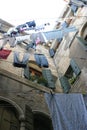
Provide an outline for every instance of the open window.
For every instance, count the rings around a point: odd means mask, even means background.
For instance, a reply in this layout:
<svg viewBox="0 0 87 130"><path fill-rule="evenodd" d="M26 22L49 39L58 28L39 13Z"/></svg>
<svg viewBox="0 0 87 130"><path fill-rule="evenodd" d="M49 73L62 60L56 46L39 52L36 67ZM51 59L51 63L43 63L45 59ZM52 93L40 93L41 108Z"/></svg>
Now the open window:
<svg viewBox="0 0 87 130"><path fill-rule="evenodd" d="M48 87L48 85L47 80L43 77L42 72L42 68L38 66L36 62L32 61L31 60L25 69L24 67L24 77L27 79L31 81L42 85Z"/></svg>
<svg viewBox="0 0 87 130"><path fill-rule="evenodd" d="M86 34L85 38L77 36L78 42L83 48L86 52L87 50L87 36Z"/></svg>
<svg viewBox="0 0 87 130"><path fill-rule="evenodd" d="M81 72L80 68L79 67L73 58L72 60L71 58L70 65L67 70L65 74L65 75L68 79L68 80L71 85L74 84L74 83Z"/></svg>
<svg viewBox="0 0 87 130"><path fill-rule="evenodd" d="M72 60L71 58L70 64L64 76L60 77L60 80L61 86L66 94L67 93L68 93L71 87L71 85L73 85L77 79L78 76L80 75L81 71L79 67L73 58Z"/></svg>

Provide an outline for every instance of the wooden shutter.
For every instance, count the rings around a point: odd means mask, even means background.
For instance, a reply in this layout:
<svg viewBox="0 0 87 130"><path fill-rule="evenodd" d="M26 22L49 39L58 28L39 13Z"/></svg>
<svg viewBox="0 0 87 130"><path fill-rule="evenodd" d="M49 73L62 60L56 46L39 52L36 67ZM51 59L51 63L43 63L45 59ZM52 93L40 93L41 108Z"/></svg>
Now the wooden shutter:
<svg viewBox="0 0 87 130"><path fill-rule="evenodd" d="M73 59L71 59L70 64L73 70L77 77L81 72L81 70L80 69Z"/></svg>
<svg viewBox="0 0 87 130"><path fill-rule="evenodd" d="M77 40L78 38L79 43L83 48L86 52L87 50L87 41L86 41L81 37L76 36Z"/></svg>
<svg viewBox="0 0 87 130"><path fill-rule="evenodd" d="M61 86L63 89L64 93L68 93L70 88L71 88L70 83L69 85L68 79L64 76L63 76L58 80L60 80Z"/></svg>
<svg viewBox="0 0 87 130"><path fill-rule="evenodd" d="M54 89L55 87L55 85L52 74L50 69L43 69L42 71L43 77L47 80L48 84L48 87Z"/></svg>
<svg viewBox="0 0 87 130"><path fill-rule="evenodd" d="M25 69L24 67L24 74L25 78L29 79L30 77L29 67L28 65Z"/></svg>
<svg viewBox="0 0 87 130"><path fill-rule="evenodd" d="M28 105L26 105L25 112L25 120L26 118L25 125L25 130L34 130L33 115L33 112L32 111Z"/></svg>
<svg viewBox="0 0 87 130"><path fill-rule="evenodd" d="M49 49L50 58L51 56L52 58L55 54L54 50L53 49Z"/></svg>

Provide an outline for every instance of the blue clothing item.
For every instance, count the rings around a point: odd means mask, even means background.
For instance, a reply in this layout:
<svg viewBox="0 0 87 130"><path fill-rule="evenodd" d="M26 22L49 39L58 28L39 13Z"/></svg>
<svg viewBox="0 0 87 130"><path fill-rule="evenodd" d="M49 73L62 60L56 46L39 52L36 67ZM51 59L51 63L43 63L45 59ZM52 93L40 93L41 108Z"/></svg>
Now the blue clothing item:
<svg viewBox="0 0 87 130"><path fill-rule="evenodd" d="M20 61L19 56L19 52L14 52L14 60L13 65L16 67L21 67L25 68L27 65L29 58L29 54L27 53L24 54L22 61Z"/></svg>
<svg viewBox="0 0 87 130"><path fill-rule="evenodd" d="M59 29L53 30L51 31L43 32L44 38L45 36L47 40L58 39L64 38L62 37L66 35L70 32L78 31L77 30L75 26L72 26L70 27Z"/></svg>
<svg viewBox="0 0 87 130"><path fill-rule="evenodd" d="M68 27L68 24L65 20L61 25L62 28L64 28Z"/></svg>
<svg viewBox="0 0 87 130"><path fill-rule="evenodd" d="M70 4L73 5L78 6L76 7L81 7L86 6L87 8L87 0L70 0Z"/></svg>
<svg viewBox="0 0 87 130"><path fill-rule="evenodd" d="M30 27L35 27L36 25L35 21L34 20L32 21L26 22L26 24Z"/></svg>
<svg viewBox="0 0 87 130"><path fill-rule="evenodd" d="M34 54L35 59L37 64L39 65L37 66L43 67L47 67L48 68L49 67L48 62L45 56L46 55L40 54Z"/></svg>
<svg viewBox="0 0 87 130"><path fill-rule="evenodd" d="M36 50L36 44L34 43L29 43L31 44L27 44L26 50L29 50L27 49L32 48Z"/></svg>
<svg viewBox="0 0 87 130"><path fill-rule="evenodd" d="M49 94L45 93L45 96L44 94L46 101L46 102L48 106L52 120L54 130L87 130L87 112L86 108L82 94Z"/></svg>
<svg viewBox="0 0 87 130"><path fill-rule="evenodd" d="M78 7L76 5L72 4L71 6L71 10L75 13L77 11Z"/></svg>

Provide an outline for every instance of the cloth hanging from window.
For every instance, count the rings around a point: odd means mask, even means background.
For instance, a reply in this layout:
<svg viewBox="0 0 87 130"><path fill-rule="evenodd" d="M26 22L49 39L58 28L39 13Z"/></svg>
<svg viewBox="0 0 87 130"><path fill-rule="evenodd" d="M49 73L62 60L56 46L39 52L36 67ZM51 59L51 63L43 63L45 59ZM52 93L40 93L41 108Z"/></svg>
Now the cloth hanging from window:
<svg viewBox="0 0 87 130"><path fill-rule="evenodd" d="M7 59L7 58L11 52L11 50L2 49L1 51L0 49L0 59Z"/></svg>
<svg viewBox="0 0 87 130"><path fill-rule="evenodd" d="M85 3L86 1L87 3L87 0L70 0L70 2L74 5L79 6L77 7L87 6Z"/></svg>
<svg viewBox="0 0 87 130"><path fill-rule="evenodd" d="M34 54L35 59L37 64L39 65L37 66L44 67L48 68L49 67L48 62L45 56L46 55L40 54Z"/></svg>
<svg viewBox="0 0 87 130"><path fill-rule="evenodd" d="M24 54L23 57L22 61L20 61L19 56L19 52L14 52L14 60L13 65L16 67L21 67L25 68L26 67L29 60L29 54L27 53Z"/></svg>
<svg viewBox="0 0 87 130"><path fill-rule="evenodd" d="M44 94L46 102L48 106L52 120L54 130L87 130L87 112L85 104L83 98L82 94L50 94L46 93Z"/></svg>
<svg viewBox="0 0 87 130"><path fill-rule="evenodd" d="M60 38L64 38L62 37L66 35L70 32L72 32L77 31L76 27L72 26L70 27L59 29L53 30L51 31L43 32L44 38L45 36L47 40L57 39Z"/></svg>

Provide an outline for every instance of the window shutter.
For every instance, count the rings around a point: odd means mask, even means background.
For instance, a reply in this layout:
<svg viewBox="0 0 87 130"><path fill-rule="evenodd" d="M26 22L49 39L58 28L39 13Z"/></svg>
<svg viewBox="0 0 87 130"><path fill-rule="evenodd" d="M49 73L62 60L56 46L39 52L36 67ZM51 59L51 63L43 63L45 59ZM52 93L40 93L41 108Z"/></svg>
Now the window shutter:
<svg viewBox="0 0 87 130"><path fill-rule="evenodd" d="M55 85L52 74L50 69L43 69L42 72L43 76L45 79L45 81L46 79L48 83L48 87L54 89L55 87Z"/></svg>
<svg viewBox="0 0 87 130"><path fill-rule="evenodd" d="M70 83L69 85L68 79L64 76L63 76L58 80L60 80L61 86L63 89L64 93L68 93L70 88L71 88Z"/></svg>
<svg viewBox="0 0 87 130"><path fill-rule="evenodd" d="M81 72L81 70L80 69L73 59L71 59L70 64L73 70L77 77Z"/></svg>
<svg viewBox="0 0 87 130"><path fill-rule="evenodd" d="M25 69L24 67L24 74L25 78L29 79L30 76L29 67L28 65Z"/></svg>
<svg viewBox="0 0 87 130"><path fill-rule="evenodd" d="M50 58L51 56L52 58L55 54L54 50L53 49L49 49Z"/></svg>
<svg viewBox="0 0 87 130"><path fill-rule="evenodd" d="M87 50L87 41L86 41L81 37L76 36L77 40L78 38L79 43L83 48L86 52Z"/></svg>
<svg viewBox="0 0 87 130"><path fill-rule="evenodd" d="M26 118L25 123L25 130L34 130L33 115L33 112L32 111L28 105L26 105L25 112L25 120Z"/></svg>

